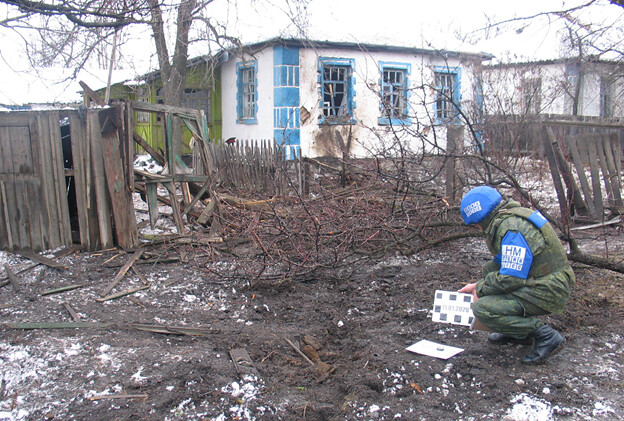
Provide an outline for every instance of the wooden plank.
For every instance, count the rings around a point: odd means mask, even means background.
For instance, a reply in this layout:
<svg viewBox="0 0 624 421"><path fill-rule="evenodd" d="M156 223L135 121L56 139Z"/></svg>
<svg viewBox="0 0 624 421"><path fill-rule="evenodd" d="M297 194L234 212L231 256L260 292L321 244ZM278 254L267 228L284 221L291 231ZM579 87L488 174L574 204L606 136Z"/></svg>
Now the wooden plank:
<svg viewBox="0 0 624 421"><path fill-rule="evenodd" d="M87 285L83 284L72 284L74 285L69 285L61 287L50 289L45 291L40 294L43 296L57 294L85 287Z"/></svg>
<svg viewBox="0 0 624 421"><path fill-rule="evenodd" d="M134 159L136 151L135 144L133 141L134 125L134 113L131 107L126 103L124 107L125 112L124 127L124 133L126 137L123 141L124 160L126 167L125 175L128 186L128 192L134 192L134 184L135 180L134 173Z"/></svg>
<svg viewBox="0 0 624 421"><path fill-rule="evenodd" d="M24 126L28 125L29 117L29 113L13 112L0 112L0 125L4 127Z"/></svg>
<svg viewBox="0 0 624 421"><path fill-rule="evenodd" d="M86 182L85 150L84 145L86 140L85 125L76 112L69 115L70 123L70 133L74 175L74 183L76 194L76 204L77 208L80 243L91 250L91 238L89 234L89 217L91 216L88 211L89 206L88 201L88 190Z"/></svg>
<svg viewBox="0 0 624 421"><path fill-rule="evenodd" d="M10 127L0 127L0 174L5 174L14 173L14 164L12 148L13 141L12 140L12 131Z"/></svg>
<svg viewBox="0 0 624 421"><path fill-rule="evenodd" d="M33 179L34 166L32 160L30 136L28 125L20 127L10 127L2 143L8 144L9 148L4 148L4 154L8 153L11 155L2 157L3 160L7 159L12 161L10 165L5 164L5 169L9 171L4 177L6 185L6 191L8 203L9 222L13 238L12 241L16 249L27 248L31 248L30 230L27 205L28 201L27 178Z"/></svg>
<svg viewBox="0 0 624 421"><path fill-rule="evenodd" d="M198 193L197 193L186 207L182 215L183 216L187 214L192 209L195 204L204 194L210 186L211 182L210 180L207 180L202 187Z"/></svg>
<svg viewBox="0 0 624 421"><path fill-rule="evenodd" d="M20 291L18 281L15 275L9 266L9 265L5 264L4 267L5 271L10 283L12 286L14 290L14 292L19 293Z"/></svg>
<svg viewBox="0 0 624 421"><path fill-rule="evenodd" d="M144 286L137 287L127 290L114 294L106 296L105 297L96 299L97 302L102 302L111 300L119 298L136 293L137 292L150 288L150 286L148 285L142 285Z"/></svg>
<svg viewBox="0 0 624 421"><path fill-rule="evenodd" d="M18 254L28 259L55 269L67 269L67 266L63 264L37 253L31 251L25 250L20 250L22 251L17 251L17 255Z"/></svg>
<svg viewBox="0 0 624 421"><path fill-rule="evenodd" d="M8 190L5 182L9 180L10 176L4 176L0 175L0 197L0 204L2 204L2 215L5 237L3 237L2 242L3 249L10 250L14 250L13 232L11 220L11 214L9 209L11 201L11 199L8 195Z"/></svg>
<svg viewBox="0 0 624 421"><path fill-rule="evenodd" d="M190 204L192 199L188 182L181 182L180 184L180 188L182 195L182 202L185 208Z"/></svg>
<svg viewBox="0 0 624 421"><path fill-rule="evenodd" d="M164 166L166 162L165 159L160 152L159 152L149 144L146 140L141 137L138 133L134 132L133 137L134 141L144 148L150 155L159 165Z"/></svg>
<svg viewBox="0 0 624 421"><path fill-rule="evenodd" d="M62 246L67 246L71 244L71 228L69 214L64 168L64 162L62 152L62 147L59 121L60 117L58 111L51 111L46 113L49 130L49 139L40 139L41 142L48 141L51 155L52 171L54 182L54 194L56 202L56 211L58 215L58 226L60 243L57 245L51 245L53 249Z"/></svg>
<svg viewBox="0 0 624 421"><path fill-rule="evenodd" d="M34 322L30 323L5 323L4 326L11 329L31 330L40 329L66 329L89 328L107 328L114 327L115 323L86 322Z"/></svg>
<svg viewBox="0 0 624 421"><path fill-rule="evenodd" d="M568 135L566 138L566 144L570 153L573 164L575 168L584 197L585 203L592 218L596 218L596 212L590 188L585 172L585 168L577 145L577 136Z"/></svg>
<svg viewBox="0 0 624 421"><path fill-rule="evenodd" d="M19 210L18 203L20 202L18 198L19 194L16 193L16 177L12 174L3 175L5 191L4 195L6 198L6 212L11 234L9 241L11 245L10 251L11 250L19 249L23 247L22 236L24 232L23 227L20 227Z"/></svg>
<svg viewBox="0 0 624 421"><path fill-rule="evenodd" d="M82 143L83 151L82 157L84 168L85 186L86 200L87 204L89 240L89 250L95 250L101 248L102 242L100 235L100 223L98 213L97 199L93 163L93 150L91 146L91 125L88 116L82 127L84 132L84 142Z"/></svg>
<svg viewBox="0 0 624 421"><path fill-rule="evenodd" d="M82 321L80 317L77 312L71 304L66 302L63 302L63 305L65 308L70 314L74 322L80 322Z"/></svg>
<svg viewBox="0 0 624 421"><path fill-rule="evenodd" d="M604 212L604 208L602 196L602 192L600 182L600 175L598 163L598 156L595 143L595 137L591 135L582 136L584 145L587 149L588 159L590 166L590 170L592 181L592 190L594 199L594 203L597 214L597 218L602 218Z"/></svg>
<svg viewBox="0 0 624 421"><path fill-rule="evenodd" d="M185 231L184 225L181 214L180 209L179 203L176 195L175 186L173 182L163 182L162 184L165 186L169 193L170 199L170 205L172 208L174 221L177 227L178 233L183 234Z"/></svg>
<svg viewBox="0 0 624 421"><path fill-rule="evenodd" d="M101 247L105 249L113 247L113 238L112 227L110 218L111 210L106 185L103 154L102 149L102 137L100 131L99 119L96 111L88 112L88 123L90 139L91 153L91 161L93 182L95 186L95 192Z"/></svg>
<svg viewBox="0 0 624 421"><path fill-rule="evenodd" d="M558 198L562 222L564 226L569 226L569 211L568 202L563 187L559 172L558 167L553 148L552 142L556 140L552 127L546 125L545 130L545 136L543 136L543 142L546 156L548 161L552 179L553 179L553 184Z"/></svg>
<svg viewBox="0 0 624 421"><path fill-rule="evenodd" d="M101 294L101 296L105 296L110 293L110 292L119 282L127 272L134 263L140 258L144 251L141 249L137 249L123 267L119 271L116 276L113 280L108 286Z"/></svg>
<svg viewBox="0 0 624 421"><path fill-rule="evenodd" d="M573 176L567 160L563 153L558 138L557 141L552 143L558 166L565 184L568 192L568 200L572 202L577 213L581 215L588 215L588 210L583 200L579 189Z"/></svg>
<svg viewBox="0 0 624 421"><path fill-rule="evenodd" d="M624 137L624 130L620 130L619 133L614 136L615 140L613 144L613 149L614 157L616 164L617 173L622 175L622 154L621 152L622 140Z"/></svg>
<svg viewBox="0 0 624 421"><path fill-rule="evenodd" d="M240 377L243 378L248 375L252 375L259 378L259 373L254 365L252 360L247 351L243 348L232 348L229 352L231 358Z"/></svg>
<svg viewBox="0 0 624 421"><path fill-rule="evenodd" d="M96 92L89 87L85 82L81 81L79 81L80 86L84 89L84 90L95 103L100 106L104 106L107 105L103 98Z"/></svg>
<svg viewBox="0 0 624 421"><path fill-rule="evenodd" d="M102 137L104 165L105 172L107 179L107 185L110 198L116 236L118 245L124 248L134 248L139 244L137 227L136 226L136 217L131 192L127 189L127 185L125 181L123 162L120 153L120 143L118 134L116 131Z"/></svg>
<svg viewBox="0 0 624 421"><path fill-rule="evenodd" d="M144 111L156 113L170 113L194 120L196 117L196 110L189 108L178 107L161 104L149 103L147 102L129 101L130 106L136 111Z"/></svg>
<svg viewBox="0 0 624 421"><path fill-rule="evenodd" d="M42 211L39 191L40 179L34 175L30 178L25 180L27 195L26 210L29 223L30 241L31 247L33 251L41 251L48 248L44 241L43 232L44 228L42 226L40 216Z"/></svg>
<svg viewBox="0 0 624 421"><path fill-rule="evenodd" d="M613 192L609 178L608 167L607 169L606 158L604 148L601 135L596 135L594 139L595 139L595 143L598 157L598 163L602 173L603 178L603 182L607 196L607 201L610 207L614 205L614 197Z"/></svg>
<svg viewBox="0 0 624 421"><path fill-rule="evenodd" d="M177 158L174 145L175 139L173 139L173 132L174 134L173 125L173 118L170 114L166 114L163 120L164 123L163 134L165 141L165 146L166 156L169 174L174 175L178 172L176 170L177 166Z"/></svg>
<svg viewBox="0 0 624 421"><path fill-rule="evenodd" d="M11 238L11 233L10 220L8 216L8 205L6 199L6 190L3 179L0 173L0 250L9 250L13 248L9 246L9 241Z"/></svg>
<svg viewBox="0 0 624 421"><path fill-rule="evenodd" d="M40 167L41 169L40 174L42 183L41 188L45 206L45 211L46 217L42 219L47 220L48 242L48 246L52 248L61 244L59 229L59 217L56 205L56 198L53 174L54 174L51 155L49 126L43 113L35 113L33 117L36 119L36 135L30 137L35 137L39 147Z"/></svg>
<svg viewBox="0 0 624 421"><path fill-rule="evenodd" d="M38 119L32 115L29 119L29 125L30 141L34 166L35 174L38 182L33 186L34 192L31 201L37 201L36 205L38 214L35 222L39 224L42 245L42 249L47 249L51 248L50 235L50 224L47 200L44 184L44 177L49 177L49 175L44 173L42 164L41 147L41 142L38 130Z"/></svg>
<svg viewBox="0 0 624 421"><path fill-rule="evenodd" d="M621 211L623 206L620 185L620 179L616 167L612 144L617 142L617 138L614 139L612 135L603 135L602 141L604 153L606 159L605 162L608 173L609 184L610 184L613 194L613 200L615 207Z"/></svg>
<svg viewBox="0 0 624 421"><path fill-rule="evenodd" d="M153 229L159 216L158 200L157 195L157 183L149 182L145 183L146 192L145 194L147 202L150 219L150 225Z"/></svg>
<svg viewBox="0 0 624 421"><path fill-rule="evenodd" d="M18 249L28 249L32 248L30 233L30 222L28 218L27 204L28 202L28 194L24 180L24 175L16 174L13 180L13 189L16 213L14 216L14 232L17 232L19 236L19 244Z"/></svg>

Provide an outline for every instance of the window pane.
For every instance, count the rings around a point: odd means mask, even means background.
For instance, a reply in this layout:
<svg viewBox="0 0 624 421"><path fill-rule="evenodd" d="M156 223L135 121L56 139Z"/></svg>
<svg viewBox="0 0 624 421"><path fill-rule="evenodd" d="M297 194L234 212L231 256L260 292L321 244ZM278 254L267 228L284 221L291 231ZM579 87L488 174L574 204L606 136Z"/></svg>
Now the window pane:
<svg viewBox="0 0 624 421"><path fill-rule="evenodd" d="M255 118L256 93L255 95L255 68L247 68L241 69L241 77L240 75L241 85L240 87L241 91L241 118Z"/></svg>
<svg viewBox="0 0 624 421"><path fill-rule="evenodd" d="M383 108L384 113L387 117L394 118L404 118L406 115L406 100L405 71L398 69L384 69L383 74L382 92Z"/></svg>
<svg viewBox="0 0 624 421"><path fill-rule="evenodd" d="M448 73L435 73L436 105L436 119L443 121L447 121L452 119L455 117L456 113L454 102L456 99L455 97L454 86L457 75L454 73Z"/></svg>
<svg viewBox="0 0 624 421"><path fill-rule="evenodd" d="M324 80L323 81L323 113L326 117L331 116L342 116L347 115L347 96L348 68L339 66L325 66L323 69Z"/></svg>

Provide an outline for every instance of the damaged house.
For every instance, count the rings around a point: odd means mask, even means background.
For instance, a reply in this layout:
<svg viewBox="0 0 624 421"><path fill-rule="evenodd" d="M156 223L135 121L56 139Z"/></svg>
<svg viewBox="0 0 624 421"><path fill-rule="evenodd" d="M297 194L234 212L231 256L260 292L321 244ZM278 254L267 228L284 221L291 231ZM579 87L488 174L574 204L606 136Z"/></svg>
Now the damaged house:
<svg viewBox="0 0 624 421"><path fill-rule="evenodd" d="M308 41L293 39L274 39L225 53L220 58L222 138L259 139L274 139L279 144L285 145L291 158L299 155L308 157L341 156L345 153L358 157L369 156L377 151L387 139L399 137L406 147L418 147L413 140L419 136L433 136L445 143L447 126L460 125L460 110L471 114L481 99L475 88L475 76L483 62L492 59L490 55L406 47L323 41Z"/></svg>

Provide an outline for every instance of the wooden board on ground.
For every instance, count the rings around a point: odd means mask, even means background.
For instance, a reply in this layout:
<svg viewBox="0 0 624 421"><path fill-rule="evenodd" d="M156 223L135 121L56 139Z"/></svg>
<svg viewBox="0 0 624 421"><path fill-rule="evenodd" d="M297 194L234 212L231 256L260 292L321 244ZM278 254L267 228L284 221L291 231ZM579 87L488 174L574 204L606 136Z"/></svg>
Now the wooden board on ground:
<svg viewBox="0 0 624 421"><path fill-rule="evenodd" d="M248 375L259 377L259 373L255 367L247 351L243 348L235 348L229 351L230 356L240 377L243 378Z"/></svg>

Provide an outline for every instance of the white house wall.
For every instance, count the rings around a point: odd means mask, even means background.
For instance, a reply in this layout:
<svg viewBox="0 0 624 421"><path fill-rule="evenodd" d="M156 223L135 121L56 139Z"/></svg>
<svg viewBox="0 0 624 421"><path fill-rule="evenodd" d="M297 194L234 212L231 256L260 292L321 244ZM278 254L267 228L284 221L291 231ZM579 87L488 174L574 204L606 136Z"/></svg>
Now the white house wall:
<svg viewBox="0 0 624 421"><path fill-rule="evenodd" d="M522 95L522 85L524 80L537 78L541 79L540 103L540 114L573 115L573 99L574 89L564 61L549 64L537 63L528 63L520 65L485 67L483 71L486 113L493 114L522 115L525 111ZM601 77L613 73L613 68L608 64L602 64L598 63L587 67L583 71L578 106L578 115L587 116L601 116L601 100L600 95ZM612 90L612 117L623 117L622 94L622 78L615 78Z"/></svg>
<svg viewBox="0 0 624 421"><path fill-rule="evenodd" d="M433 151L435 143L443 149L446 144L446 131L444 127L435 125L434 105L435 93L432 87L435 66L460 67L461 100L462 108L468 110L473 106L474 92L472 65L461 65L458 58L445 59L429 56L394 52L369 52L352 49L323 49L301 48L299 52L298 75L298 108L293 119L294 126L288 125L290 131L297 130L300 154L307 157L330 156L341 157L344 150L352 156L362 157L389 151L395 137L401 139L402 146L420 151L424 147ZM256 60L257 78L257 122L253 124L240 124L237 120L237 94L236 63L242 59L233 57L222 65L222 132L224 138L235 137L241 139L270 139L279 135L275 118L278 99L274 98L274 47L269 47L245 59ZM354 124L318 124L322 114L319 80L319 57L354 59L355 95ZM378 121L381 115L379 90L380 78L379 62L400 63L410 65L409 86L412 124L404 128L380 125Z"/></svg>
<svg viewBox="0 0 624 421"><path fill-rule="evenodd" d="M222 135L225 140L231 137L248 140L273 139L273 54L271 49L267 49L250 56L245 56L244 60L239 57L232 58L223 64L221 68L222 98ZM257 98L257 123L251 124L242 124L237 121L237 62L255 61L256 66L257 88L256 92Z"/></svg>

